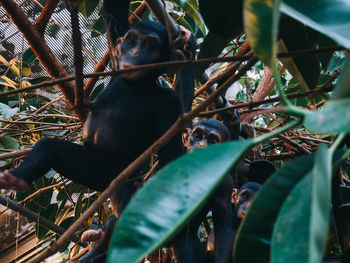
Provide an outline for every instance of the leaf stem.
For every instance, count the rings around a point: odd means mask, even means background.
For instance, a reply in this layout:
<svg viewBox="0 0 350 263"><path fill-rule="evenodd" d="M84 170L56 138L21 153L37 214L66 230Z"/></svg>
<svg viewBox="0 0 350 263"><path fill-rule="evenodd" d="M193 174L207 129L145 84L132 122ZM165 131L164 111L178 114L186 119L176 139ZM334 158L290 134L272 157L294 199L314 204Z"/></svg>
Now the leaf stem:
<svg viewBox="0 0 350 263"><path fill-rule="evenodd" d="M286 112L290 113L290 114L302 117L305 117L309 112L308 110L302 109L295 106L289 101L283 89L283 85L280 78L279 73L277 66L276 66L273 73L274 73L274 78L275 78L278 95L280 98L281 102L287 106L287 110Z"/></svg>
<svg viewBox="0 0 350 263"><path fill-rule="evenodd" d="M337 137L334 142L330 147L329 153L330 151L330 155L333 159L333 155L335 151L343 140L345 138L346 134L345 132L341 133L337 136Z"/></svg>

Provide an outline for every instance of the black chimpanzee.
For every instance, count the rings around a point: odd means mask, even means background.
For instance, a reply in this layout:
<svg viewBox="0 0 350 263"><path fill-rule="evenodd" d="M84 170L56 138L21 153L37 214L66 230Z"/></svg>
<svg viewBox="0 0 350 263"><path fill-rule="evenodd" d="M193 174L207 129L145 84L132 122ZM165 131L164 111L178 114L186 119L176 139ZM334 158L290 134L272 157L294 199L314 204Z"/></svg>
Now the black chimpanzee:
<svg viewBox="0 0 350 263"><path fill-rule="evenodd" d="M261 184L254 182L248 182L243 185L238 191L233 193L232 197L233 209L234 209L233 216L234 216L233 221L233 226L235 234L236 234L238 228L241 221L244 217L255 195L260 188Z"/></svg>
<svg viewBox="0 0 350 263"><path fill-rule="evenodd" d="M128 73L118 77L114 77L104 91L100 93L92 105L83 130L83 146L67 141L50 138L43 139L37 142L28 156L21 165L10 172L6 171L0 176L0 187L5 188L15 186L19 190L25 190L32 181L42 176L52 168L67 178L93 189L101 191L107 187L111 180L167 130L177 118L181 111L178 96L172 90L159 87L156 83L159 71L153 71ZM119 45L120 49L119 58L121 68L127 68L132 66L169 60L170 51L165 27L155 22L140 22L132 27ZM182 152L181 135L179 134L159 152L161 166L179 156ZM119 191L122 197L118 202L118 206L124 207L134 189L133 183L124 185Z"/></svg>
<svg viewBox="0 0 350 263"><path fill-rule="evenodd" d="M68 141L50 138L43 139L36 143L27 158L15 169L0 174L0 188L8 188L13 187L21 191L26 190L31 182L45 174L52 168L67 178L95 190L103 191L115 177L143 152L173 124L181 112L181 107L178 94L170 89L162 88L157 85L158 76L167 69L159 69L126 73L120 76L113 77L106 89L100 93L90 107L90 111L83 130L83 145L76 144ZM126 69L133 66L168 61L171 57L172 50L169 44L168 33L165 27L157 22L145 21L137 23L129 29L128 20L129 0L105 0L104 5L107 30L111 41L115 46L119 69ZM138 172L116 192L111 200L117 213L121 213L130 199L137 189L135 182L140 177ZM159 159L161 167L183 153L180 132L164 147L159 152ZM190 108L194 88L193 69L185 68L181 75L184 92L184 109ZM190 53L194 57L195 42L193 36L186 34ZM107 236L113 231L107 232L101 246L106 250ZM108 228L113 228L115 220L111 220ZM103 262L103 257L93 262Z"/></svg>
<svg viewBox="0 0 350 263"><path fill-rule="evenodd" d="M266 160L259 160L253 161L245 160L240 163L237 166L234 178L233 178L237 183L235 187L232 192L232 218L233 236L234 240L239 226L247 211L255 195L262 185L275 170L274 165L270 162ZM207 243L207 259L210 263L216 252L214 246L216 234L214 238L213 233L210 233ZM252 181L248 182L247 183L247 179ZM215 233L215 227L214 229L214 235Z"/></svg>
<svg viewBox="0 0 350 263"><path fill-rule="evenodd" d="M20 191L26 190L31 182L45 174L52 168L67 178L90 188L101 191L105 189L109 184L122 170L142 153L173 124L181 112L181 107L178 94L170 89L162 88L157 85L157 77L167 69L158 69L128 73L112 78L108 86L97 97L90 107L90 111L83 130L83 145L53 138L45 138L36 143L26 159L22 162L20 166L10 171L6 170L0 174L0 188L14 188ZM166 28L157 22L145 21L137 23L129 29L127 20L130 0L105 0L106 26L113 43L116 44L116 51L119 69L126 69L136 65L140 65L168 61L171 57L171 49ZM113 196L114 207L120 213L124 208L137 188L135 184L139 173L131 176L131 180L123 185ZM165 146L159 152L159 160L161 166L171 161L183 153L183 148L180 132ZM192 74L185 74L188 79L182 81L184 92L188 96L183 100L188 103L192 100L194 86ZM189 51L194 55L195 42L193 36L187 38Z"/></svg>
<svg viewBox="0 0 350 263"><path fill-rule="evenodd" d="M126 73L120 76L113 77L106 89L101 92L91 106L89 114L83 130L83 146L68 141L50 138L43 139L36 143L27 158L22 162L20 166L10 171L5 171L0 174L0 188L6 188L13 187L21 191L26 190L32 181L42 176L52 168L67 178L93 189L103 191L113 179L117 175L130 163L143 152L173 124L181 112L178 94L170 89L162 88L157 85L157 78L165 69L142 71ZM157 22L143 21L135 24L128 30L127 17L129 5L129 0L104 0L105 4L107 27L116 45L119 68L124 69L139 65L161 62L170 60L171 52L166 28ZM159 155L160 165L166 164L183 153L180 132L164 147L160 150ZM134 182L129 182L118 190L116 208L122 210L135 190ZM194 38L188 41L194 50ZM185 88L193 91L194 86Z"/></svg>
<svg viewBox="0 0 350 263"><path fill-rule="evenodd" d="M225 177L224 181L205 206L200 211L174 239L172 242L174 253L175 261L179 263L196 262L205 262L205 253L197 234L198 228L200 224L210 209L212 209L214 227L215 231L215 262L229 262L233 244L232 214L231 201L231 197L233 186L233 178L229 175ZM205 119L198 122L194 127L192 131L190 129L183 137L183 141L188 151L192 151L200 147L205 147L209 145L224 142L230 140L230 133L227 127L220 121L213 119Z"/></svg>

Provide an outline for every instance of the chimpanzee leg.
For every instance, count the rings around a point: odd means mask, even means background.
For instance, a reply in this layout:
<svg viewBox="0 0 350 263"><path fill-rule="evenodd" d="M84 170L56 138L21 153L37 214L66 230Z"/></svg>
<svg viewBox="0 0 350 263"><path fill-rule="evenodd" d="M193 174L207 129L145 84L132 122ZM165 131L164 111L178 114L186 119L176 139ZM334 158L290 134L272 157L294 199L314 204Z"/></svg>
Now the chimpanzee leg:
<svg viewBox="0 0 350 263"><path fill-rule="evenodd" d="M233 181L231 176L227 175L220 187L213 196L212 205L214 232L215 242L214 240L215 258L214 263L220 263L231 262L232 247L233 247L235 233L234 232L232 224L233 220L233 214L232 209L231 196L233 188Z"/></svg>
<svg viewBox="0 0 350 263"><path fill-rule="evenodd" d="M195 218L191 220L181 232L172 240L172 244L175 260L176 263L200 263L205 262L205 254L204 249L198 237L198 228L201 222L207 213L209 209L203 208Z"/></svg>
<svg viewBox="0 0 350 263"><path fill-rule="evenodd" d="M65 177L92 189L99 190L104 190L114 174L110 175L109 169L102 157L87 150L85 146L80 145L67 141L54 138L45 138L36 143L26 159L20 164L22 165L9 172L13 175L29 183L44 175L52 168ZM96 178L99 174L103 174L105 180L96 180Z"/></svg>

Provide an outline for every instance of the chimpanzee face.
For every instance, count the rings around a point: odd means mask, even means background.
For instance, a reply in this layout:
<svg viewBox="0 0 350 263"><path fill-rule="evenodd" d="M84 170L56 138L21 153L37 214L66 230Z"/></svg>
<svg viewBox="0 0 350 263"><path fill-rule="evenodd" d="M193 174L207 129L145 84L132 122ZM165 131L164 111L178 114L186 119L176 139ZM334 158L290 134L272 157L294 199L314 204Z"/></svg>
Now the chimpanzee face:
<svg viewBox="0 0 350 263"><path fill-rule="evenodd" d="M155 63L160 61L161 51L161 41L159 37L156 33L145 33L139 30L134 29L130 29L123 38L118 39L117 44L117 52L119 68L122 69L126 69L135 66ZM147 71L134 71L136 72L124 73L123 77L129 80L136 79L144 76Z"/></svg>
<svg viewBox="0 0 350 263"><path fill-rule="evenodd" d="M219 133L219 132L214 129L201 125L199 125L194 128L190 134L189 139L189 143L186 144L187 150L189 151L193 151L198 148L203 148L209 146L207 145L216 144L222 142L222 139Z"/></svg>
<svg viewBox="0 0 350 263"><path fill-rule="evenodd" d="M238 194L233 194L232 203L234 204L235 208L235 214L236 218L241 219L243 219L256 193L259 189L262 186L259 184L254 182L250 182L245 184L244 184L238 192Z"/></svg>

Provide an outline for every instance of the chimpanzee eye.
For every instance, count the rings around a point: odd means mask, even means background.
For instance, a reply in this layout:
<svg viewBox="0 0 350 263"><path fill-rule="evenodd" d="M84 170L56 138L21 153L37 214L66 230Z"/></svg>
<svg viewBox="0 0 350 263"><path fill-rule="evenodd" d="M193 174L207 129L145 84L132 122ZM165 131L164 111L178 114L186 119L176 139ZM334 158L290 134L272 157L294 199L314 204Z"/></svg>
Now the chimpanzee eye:
<svg viewBox="0 0 350 263"><path fill-rule="evenodd" d="M153 50L159 47L159 42L157 38L153 37L146 37L144 41L143 42L142 46L147 49L149 50Z"/></svg>
<svg viewBox="0 0 350 263"><path fill-rule="evenodd" d="M134 33L130 32L130 33L126 35L124 40L127 44L132 45L136 43L137 41L137 35Z"/></svg>
<svg viewBox="0 0 350 263"><path fill-rule="evenodd" d="M211 144L216 144L220 142L220 141L219 137L215 134L209 134L208 139L208 143Z"/></svg>
<svg viewBox="0 0 350 263"><path fill-rule="evenodd" d="M200 139L204 138L203 137L203 133L199 130L196 130L194 133L195 138Z"/></svg>
<svg viewBox="0 0 350 263"><path fill-rule="evenodd" d="M249 198L249 194L247 192L243 192L241 195L241 196L244 200L248 200Z"/></svg>

